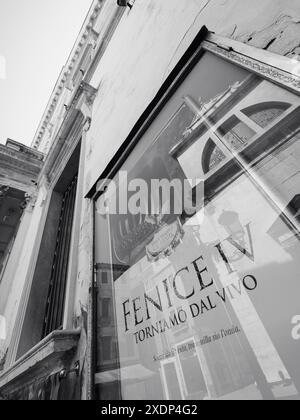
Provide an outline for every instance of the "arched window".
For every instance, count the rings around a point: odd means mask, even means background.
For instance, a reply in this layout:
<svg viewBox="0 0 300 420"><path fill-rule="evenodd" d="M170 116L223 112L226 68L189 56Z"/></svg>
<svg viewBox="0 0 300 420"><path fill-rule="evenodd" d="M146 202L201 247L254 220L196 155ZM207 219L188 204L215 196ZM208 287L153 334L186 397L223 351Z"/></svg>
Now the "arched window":
<svg viewBox="0 0 300 420"><path fill-rule="evenodd" d="M236 116L233 116L227 120L222 126L218 128L217 133L216 133L218 137L223 139L229 149L233 151L239 151L246 147L254 136L256 135L256 132L251 129L245 122L239 120Z"/></svg>
<svg viewBox="0 0 300 420"><path fill-rule="evenodd" d="M202 157L202 166L204 174L208 173L217 167L222 161L226 159L226 157L224 153L220 149L211 139L209 139L204 149Z"/></svg>
<svg viewBox="0 0 300 420"><path fill-rule="evenodd" d="M249 144L254 137L256 133L247 125L245 121L240 121L236 116L232 116L218 129L216 134L226 143L228 148L235 152L241 151L243 149ZM242 110L241 111L244 115L263 129L267 129L270 125L284 114L291 106L291 104L284 102L273 102L275 101L256 104ZM209 139L204 149L202 157L202 165L204 173L205 175L217 167L226 157L222 150L216 145L212 139Z"/></svg>
<svg viewBox="0 0 300 420"><path fill-rule="evenodd" d="M239 120L236 116L232 116L221 126L217 130L215 134L225 143L228 148L234 152L240 151L246 147L255 135L256 133L242 121ZM224 152L218 147L212 139L209 139L204 149L202 162L203 172L206 174L211 171L219 165L222 161L226 159Z"/></svg>
<svg viewBox="0 0 300 420"><path fill-rule="evenodd" d="M290 108L291 104L283 102L266 102L264 103L256 104L245 109L241 111L241 112L254 122L262 128L266 128L270 125L277 119L289 108Z"/></svg>

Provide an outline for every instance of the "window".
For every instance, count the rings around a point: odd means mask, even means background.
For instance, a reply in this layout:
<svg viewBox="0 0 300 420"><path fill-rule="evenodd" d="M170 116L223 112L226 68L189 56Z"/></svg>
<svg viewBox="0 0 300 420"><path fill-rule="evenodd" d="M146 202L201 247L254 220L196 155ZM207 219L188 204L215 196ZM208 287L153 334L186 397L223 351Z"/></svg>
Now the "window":
<svg viewBox="0 0 300 420"><path fill-rule="evenodd" d="M102 272L101 276L102 280L102 284L108 284L108 273L104 271L105 272Z"/></svg>
<svg viewBox="0 0 300 420"><path fill-rule="evenodd" d="M299 223L300 167L300 80L278 69L255 59L255 50L249 49L249 58L244 59L247 49L243 44L239 53L238 43L219 46L219 38L212 36L199 49L188 74L185 65L182 80L170 80L170 86L176 85L176 91L164 98L164 107L156 109L160 116L151 122L151 128L136 138L139 143L117 169L114 181L103 194L96 197L95 209L96 267L105 263L113 280L110 286L112 317L109 334L116 342L117 357L103 363L100 350L97 354L96 391L98 397L153 400L172 399L192 400L269 399L287 400L300 398L299 331L299 314L300 227ZM129 183L142 179L147 186L145 202L153 202L152 180L179 181L174 188L177 194L161 195L156 214L144 212L145 205L137 212L117 213L113 205L120 200L122 185L117 175L118 170L127 171ZM183 202L177 206L182 196L181 185L187 187L187 196L194 199L193 211ZM105 327L98 318L96 342L101 349ZM101 286L97 283L97 308L101 307ZM136 199L135 192L129 189L128 200ZM133 343L132 356L128 357L128 342ZM199 185L205 185L198 197ZM108 212L101 214L104 203Z"/></svg>
<svg viewBox="0 0 300 420"><path fill-rule="evenodd" d="M253 121L262 128L266 128L275 121L282 116L282 115L290 106L290 104L284 103L278 103L269 102L265 103L254 105L242 111L245 115Z"/></svg>
<svg viewBox="0 0 300 420"><path fill-rule="evenodd" d="M110 314L110 308L111 300L108 298L103 298L102 301L102 317L105 318L109 318Z"/></svg>
<svg viewBox="0 0 300 420"><path fill-rule="evenodd" d="M237 151L241 150L247 145L248 145L250 140L254 137L256 133L251 129L243 122L239 120L234 116L224 123L219 129L219 134L227 144L230 150Z"/></svg>
<svg viewBox="0 0 300 420"><path fill-rule="evenodd" d="M75 203L77 186L77 175L76 175L63 195L61 212L59 222L56 244L53 261L50 283L48 294L45 319L44 324L43 337L45 337L55 330L62 329L63 325L64 300L65 296L68 268L72 229Z"/></svg>
<svg viewBox="0 0 300 420"><path fill-rule="evenodd" d="M206 145L205 150L203 154L202 161L202 165L204 174L206 174L213 170L217 167L226 159L226 155L219 149L211 139L210 138Z"/></svg>
<svg viewBox="0 0 300 420"><path fill-rule="evenodd" d="M241 122L235 115L226 121L222 126L217 129L215 135L223 141L231 152L238 152L246 148L257 135L257 131L247 125L247 120ZM290 106L289 104L277 104L277 108L272 103L268 104L260 104L254 105L246 110L241 111L250 119L263 129L267 129L269 125L280 118L282 115ZM220 165L230 154L224 154L211 138L210 138L205 147L202 160L203 170L205 174L210 172Z"/></svg>
<svg viewBox="0 0 300 420"><path fill-rule="evenodd" d="M69 273L69 261L74 223L74 217L77 187L77 178L80 156L81 144L79 143L67 163L52 191L48 205L45 203L45 219L34 272L21 334L17 351L17 359L26 353L52 332L63 328L67 281Z"/></svg>
<svg viewBox="0 0 300 420"><path fill-rule="evenodd" d="M102 340L102 349L103 361L107 361L111 360L112 354L111 350L112 341L111 337L103 337Z"/></svg>

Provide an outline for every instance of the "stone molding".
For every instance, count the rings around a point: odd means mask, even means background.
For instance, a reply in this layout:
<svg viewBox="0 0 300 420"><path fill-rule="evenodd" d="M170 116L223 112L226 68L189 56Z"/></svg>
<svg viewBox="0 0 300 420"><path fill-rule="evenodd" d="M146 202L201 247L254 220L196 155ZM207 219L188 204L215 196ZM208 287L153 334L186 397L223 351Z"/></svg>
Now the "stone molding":
<svg viewBox="0 0 300 420"><path fill-rule="evenodd" d="M80 337L81 329L70 331L55 331L52 333L21 358L12 366L0 375L0 392L4 398L24 387L28 385L32 382L44 377L68 368L72 360L72 357L76 350Z"/></svg>
<svg viewBox="0 0 300 420"><path fill-rule="evenodd" d="M69 106L68 111L61 125L57 135L53 142L46 159L44 167L40 175L40 179L47 178L50 188L64 168L69 158L79 141L83 133L87 128L87 122L91 123L91 116L93 103L96 97L98 90L83 81L74 94Z"/></svg>
<svg viewBox="0 0 300 420"><path fill-rule="evenodd" d="M27 193L31 193L35 188L36 182L44 164L43 159L44 159L44 155L24 146L19 143L8 140L7 145L8 146L0 145L0 185L7 187L18 189ZM13 149L11 145L15 145Z"/></svg>

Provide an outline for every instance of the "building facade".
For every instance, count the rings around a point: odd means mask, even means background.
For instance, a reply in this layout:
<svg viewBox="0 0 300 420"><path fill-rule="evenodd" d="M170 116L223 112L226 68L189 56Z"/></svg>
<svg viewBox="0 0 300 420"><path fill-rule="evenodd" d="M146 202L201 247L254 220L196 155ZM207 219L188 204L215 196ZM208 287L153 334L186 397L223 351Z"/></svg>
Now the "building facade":
<svg viewBox="0 0 300 420"><path fill-rule="evenodd" d="M30 149L10 140L0 150L0 398L23 400L151 399L156 400L255 399L299 399L300 385L299 355L300 339L299 271L300 151L299 141L300 79L300 8L298 0L228 0L136 0L123 7L115 0L95 0L69 58L60 75ZM153 212L153 180L174 182L171 196L160 195ZM121 204L125 187L127 205L132 203L134 210L115 211ZM142 197L136 182L150 188ZM184 194L187 199L182 205L177 205Z"/></svg>

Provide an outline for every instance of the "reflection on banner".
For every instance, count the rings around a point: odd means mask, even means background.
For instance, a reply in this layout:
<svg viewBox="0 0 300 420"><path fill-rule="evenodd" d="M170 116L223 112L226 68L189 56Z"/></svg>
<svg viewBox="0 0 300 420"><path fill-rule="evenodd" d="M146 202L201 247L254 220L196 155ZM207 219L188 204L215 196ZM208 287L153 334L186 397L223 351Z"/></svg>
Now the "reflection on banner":
<svg viewBox="0 0 300 420"><path fill-rule="evenodd" d="M223 81L222 94L212 94L205 103L181 92L184 102L131 172L129 178L141 178L149 182L152 178L167 179L201 179L205 186L205 205L192 217L172 212L155 225L144 215L96 215L97 301L97 328L98 360L96 378L99 399L185 400L229 399L299 399L300 383L299 297L300 247L299 235L300 209L300 155L299 98L269 83L233 68L222 73ZM194 89L203 97L206 87L198 85L197 75ZM208 56L201 65L208 65L211 60ZM229 80L236 73L236 84ZM190 185L192 194L197 185ZM175 203L176 194L170 200ZM215 84L220 87L219 78Z"/></svg>
<svg viewBox="0 0 300 420"><path fill-rule="evenodd" d="M160 264L159 272L145 259L130 269L115 282L115 286L118 327L118 340L122 343L125 335L130 336L139 349L138 360L146 367L156 373L156 377L145 381L154 384L162 374L163 388L148 389L154 399L159 399L163 390L173 399L180 396L186 398L220 398L238 396L248 398L268 396L268 388L273 389L275 395L279 396L287 393L292 396L298 394L285 365L281 359L253 303L256 297L271 299L272 291L260 284L270 279L257 275L258 268L256 264L262 257L257 254L259 250L253 249L253 255L238 245L240 257L233 253L233 259L227 256L227 250L237 249L233 244L223 240L224 253L219 254L220 247L216 246L210 250L206 248L202 238L211 235L212 224L202 225L200 230L196 229L197 221L191 220L186 228L185 239L174 256ZM121 369L122 394L125 399L134 398L131 393L132 385L127 382ZM126 348L120 345L120 362L126 363ZM253 233L255 243L261 239L261 229ZM243 187L255 194L252 186L245 181ZM232 264L241 266L242 277L233 268ZM191 265L190 260L197 256L199 252L207 258L196 258ZM274 272L273 282L279 275ZM195 292L198 284L199 297ZM210 237L211 243L215 242L214 237ZM261 198L261 205L267 206ZM201 393L198 386L203 384ZM147 395L140 395L143 400ZM129 302L132 306L129 310Z"/></svg>

